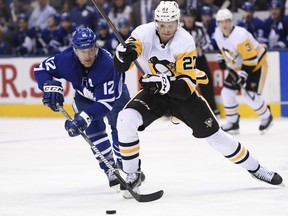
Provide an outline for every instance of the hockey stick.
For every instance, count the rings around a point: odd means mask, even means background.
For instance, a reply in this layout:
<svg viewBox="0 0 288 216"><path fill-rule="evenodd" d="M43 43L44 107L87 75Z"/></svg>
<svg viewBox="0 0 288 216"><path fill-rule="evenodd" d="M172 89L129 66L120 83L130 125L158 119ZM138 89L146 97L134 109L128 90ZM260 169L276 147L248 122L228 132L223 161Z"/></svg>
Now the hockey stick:
<svg viewBox="0 0 288 216"><path fill-rule="evenodd" d="M109 26L112 30L116 37L123 46L126 47L126 44L124 40L118 31L115 26L107 15L103 9L99 4L97 0L91 0L94 5L97 9L98 11L103 17ZM134 62L137 67L140 71L143 76L145 74L143 69L137 60L134 61Z"/></svg>
<svg viewBox="0 0 288 216"><path fill-rule="evenodd" d="M139 194L133 191L133 189L127 185L125 181L121 176L105 157L103 155L88 137L82 130L78 128L79 133L90 146L92 150L96 153L96 156L100 156L99 157L104 163L108 168L111 172L112 171L122 184L138 202L149 202L154 201L160 199L163 195L163 190L158 191L150 194ZM61 106L57 105L57 106L60 111L65 117L66 119L71 121L72 119L65 109Z"/></svg>

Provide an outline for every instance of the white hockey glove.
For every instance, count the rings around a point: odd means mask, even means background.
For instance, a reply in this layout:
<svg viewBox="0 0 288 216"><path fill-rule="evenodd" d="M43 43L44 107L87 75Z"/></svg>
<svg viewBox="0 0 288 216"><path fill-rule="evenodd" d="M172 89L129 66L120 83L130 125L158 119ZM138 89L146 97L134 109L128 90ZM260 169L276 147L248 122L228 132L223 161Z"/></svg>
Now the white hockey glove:
<svg viewBox="0 0 288 216"><path fill-rule="evenodd" d="M144 90L148 91L150 95L151 94L155 94L159 93L162 94L166 94L169 92L170 88L170 83L169 79L166 74L162 74L158 75L145 75L141 77L139 81L141 84Z"/></svg>
<svg viewBox="0 0 288 216"><path fill-rule="evenodd" d="M242 70L238 70L240 71L237 71L238 78L237 80L237 84L241 87L245 88L246 84L247 76L248 78L248 73Z"/></svg>

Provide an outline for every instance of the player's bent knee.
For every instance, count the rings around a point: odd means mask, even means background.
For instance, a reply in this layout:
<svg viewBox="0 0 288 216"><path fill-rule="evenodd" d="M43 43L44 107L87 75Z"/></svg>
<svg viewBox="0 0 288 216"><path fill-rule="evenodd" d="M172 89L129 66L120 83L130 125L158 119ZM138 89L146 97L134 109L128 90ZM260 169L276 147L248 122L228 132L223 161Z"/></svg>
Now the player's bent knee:
<svg viewBox="0 0 288 216"><path fill-rule="evenodd" d="M210 136L206 138L205 139L211 147L225 155L228 155L235 151L236 147L237 149L238 144L237 140L233 139L235 138L229 134L225 132L221 129L220 128L217 132Z"/></svg>
<svg viewBox="0 0 288 216"><path fill-rule="evenodd" d="M236 96L237 92L236 90L228 89L230 88L223 87L221 93L221 97L228 98L234 98Z"/></svg>
<svg viewBox="0 0 288 216"><path fill-rule="evenodd" d="M136 137L132 140L134 141L134 139L138 138L137 131L138 127L142 125L143 123L142 117L140 113L134 109L128 108L121 111L118 116L117 123L117 127L119 139L120 141L124 142L123 138L124 139L128 138L130 143L132 137Z"/></svg>

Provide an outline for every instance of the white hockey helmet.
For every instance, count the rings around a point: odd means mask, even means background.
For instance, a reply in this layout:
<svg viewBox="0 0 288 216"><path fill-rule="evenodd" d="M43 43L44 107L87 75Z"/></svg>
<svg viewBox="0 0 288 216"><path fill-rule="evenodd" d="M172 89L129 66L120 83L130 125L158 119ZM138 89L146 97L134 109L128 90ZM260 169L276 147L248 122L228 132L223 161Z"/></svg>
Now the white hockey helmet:
<svg viewBox="0 0 288 216"><path fill-rule="evenodd" d="M155 10L154 19L156 21L167 22L176 21L180 22L180 10L178 5L179 4L174 1L161 1Z"/></svg>
<svg viewBox="0 0 288 216"><path fill-rule="evenodd" d="M217 22L226 20L230 20L232 21L233 16L230 10L226 8L224 9L222 9L218 10L218 11L216 15L216 20Z"/></svg>

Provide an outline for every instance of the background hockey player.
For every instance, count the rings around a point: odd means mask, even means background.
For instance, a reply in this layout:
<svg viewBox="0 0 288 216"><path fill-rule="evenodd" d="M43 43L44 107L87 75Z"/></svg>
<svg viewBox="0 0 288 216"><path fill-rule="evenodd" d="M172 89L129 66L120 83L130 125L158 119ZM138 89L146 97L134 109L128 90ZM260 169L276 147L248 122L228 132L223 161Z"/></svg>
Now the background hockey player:
<svg viewBox="0 0 288 216"><path fill-rule="evenodd" d="M217 12L216 17L217 24L218 26L215 31L215 39L218 47L223 57L220 67L223 69L228 68L229 73L225 80L223 89L222 89L221 94L227 119L227 123L222 126L222 130L232 133L239 133L239 125L238 102L236 98L236 95L239 90L243 89L243 98L248 105L256 112L261 119L259 129L263 134L272 124L273 118L269 107L263 98L260 96L263 90L267 72L267 60L266 62L267 52L263 44L260 44L245 28L233 25L232 18L232 13L227 9L222 9Z"/></svg>
<svg viewBox="0 0 288 216"><path fill-rule="evenodd" d="M90 139L111 164L115 166L111 145L106 131L106 127L103 118L108 114L108 120L111 125L114 151L118 161L121 166L121 160L118 145L118 140L116 128L116 121L119 112L130 98L126 84L122 88L122 75L115 70L112 57L110 53L104 49L98 47L96 42L97 38L93 31L87 27L83 27L76 30L72 36L72 46L61 53L46 59L37 67L33 70L39 87L44 92L43 99L44 105L48 106L54 111L58 112L57 103L62 106L64 101L63 94L63 88L61 82L57 80L53 80L53 78L62 78L70 82L75 90L75 95L73 104L73 108L76 114L73 121L65 121L65 128L68 132L69 136L73 137L79 135L78 127L84 131ZM99 161L100 166L105 172L108 178L110 187L114 186L120 183L114 174L110 172L103 162ZM123 92L121 96L121 89Z"/></svg>
<svg viewBox="0 0 288 216"><path fill-rule="evenodd" d="M207 78L205 73L195 68L196 50L193 38L189 33L179 26L180 12L178 5L175 1L161 1L155 11L154 22L138 26L127 40L125 46L121 44L117 47L114 62L116 69L121 72L127 71L133 64L136 59L143 69L145 74L140 80L143 88L135 97L131 99L125 107L119 114L117 124L120 151L122 156L123 170L127 173L126 182L129 186L137 190L141 183L139 158L140 150L140 144L138 132L143 130L154 121L164 115L169 114L176 117L182 121L192 129L193 136L197 138L202 138L209 143L211 147L223 154L226 158L250 172L253 177L263 181L274 185L278 185L282 183L282 177L276 173L263 168L244 146L237 141L229 134L225 132L220 128L211 110L204 99L197 94L196 87L198 83L207 83ZM129 195L126 190L125 197ZM158 145L157 141L153 144Z"/></svg>

